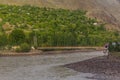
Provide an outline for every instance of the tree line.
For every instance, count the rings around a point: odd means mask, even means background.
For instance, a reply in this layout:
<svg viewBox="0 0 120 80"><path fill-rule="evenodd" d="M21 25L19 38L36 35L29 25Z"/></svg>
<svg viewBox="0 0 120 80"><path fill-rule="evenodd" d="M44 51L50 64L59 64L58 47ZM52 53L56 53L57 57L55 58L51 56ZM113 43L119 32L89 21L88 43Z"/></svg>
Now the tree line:
<svg viewBox="0 0 120 80"><path fill-rule="evenodd" d="M104 24L98 22L96 19L87 17L86 14L87 12L83 10L73 10L59 9L47 8L43 8L27 5L22 6L8 5L0 5L0 47L13 46L20 45L23 43L30 44L28 45L37 47L54 46L103 46L105 43L115 41L120 41L120 33L115 31L109 31L105 29ZM96 22L96 26L95 24Z"/></svg>

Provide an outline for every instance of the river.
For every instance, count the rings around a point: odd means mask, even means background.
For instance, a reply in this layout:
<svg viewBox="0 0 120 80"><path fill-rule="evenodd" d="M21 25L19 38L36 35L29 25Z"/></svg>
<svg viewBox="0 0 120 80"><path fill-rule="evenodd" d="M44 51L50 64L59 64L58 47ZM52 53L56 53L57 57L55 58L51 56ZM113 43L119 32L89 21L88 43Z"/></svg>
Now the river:
<svg viewBox="0 0 120 80"><path fill-rule="evenodd" d="M92 80L94 79L89 79L85 77L90 77L94 76L94 74L88 73L84 73L75 71L62 66L63 65L68 64L85 60L96 57L105 55L100 51L96 51L94 52L79 52L67 54L61 54L45 55L29 56L13 57L0 57L0 80Z"/></svg>

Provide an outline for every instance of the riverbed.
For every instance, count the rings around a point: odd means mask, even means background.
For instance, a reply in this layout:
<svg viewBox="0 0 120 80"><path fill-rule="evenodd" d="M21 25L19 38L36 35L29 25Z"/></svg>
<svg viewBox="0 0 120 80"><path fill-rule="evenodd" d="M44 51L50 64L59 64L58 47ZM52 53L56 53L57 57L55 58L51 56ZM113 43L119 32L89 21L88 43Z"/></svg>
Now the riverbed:
<svg viewBox="0 0 120 80"><path fill-rule="evenodd" d="M77 62L85 60L104 55L102 52L103 51L96 51L92 52L78 52L67 54L61 54L45 55L30 56L8 57L0 57L0 80L96 80L87 78L90 77L95 76L95 74L87 73L78 72L68 68L64 67L63 66L63 65Z"/></svg>

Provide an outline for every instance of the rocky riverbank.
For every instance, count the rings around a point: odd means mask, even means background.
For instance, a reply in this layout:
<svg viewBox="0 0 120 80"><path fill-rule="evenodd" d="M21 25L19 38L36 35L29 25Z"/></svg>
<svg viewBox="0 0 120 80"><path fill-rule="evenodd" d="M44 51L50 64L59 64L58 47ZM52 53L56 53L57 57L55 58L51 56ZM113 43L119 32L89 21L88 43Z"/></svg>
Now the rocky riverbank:
<svg viewBox="0 0 120 80"><path fill-rule="evenodd" d="M120 59L118 59L114 57L110 56L108 60L107 56L101 56L103 57L99 57L87 60L84 61L71 64L64 65L66 66L65 67L72 69L76 71L87 73L91 73L96 74L98 75L93 77L94 78L96 78L97 76L98 80L120 80L120 76L119 78L120 74ZM104 78L102 77L105 76ZM107 79L106 77L107 75Z"/></svg>

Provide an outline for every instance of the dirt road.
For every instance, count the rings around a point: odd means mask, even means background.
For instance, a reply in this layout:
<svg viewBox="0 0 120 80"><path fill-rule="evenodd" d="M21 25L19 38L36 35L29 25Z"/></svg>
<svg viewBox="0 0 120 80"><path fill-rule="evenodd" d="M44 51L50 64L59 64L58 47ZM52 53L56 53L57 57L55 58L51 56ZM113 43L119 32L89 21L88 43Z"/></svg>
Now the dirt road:
<svg viewBox="0 0 120 80"><path fill-rule="evenodd" d="M90 77L94 76L93 74L89 73L83 73L74 71L74 70L63 67L60 65L63 65L76 62L81 61L92 58L105 55L101 51L97 51L93 52L79 52L67 54L61 54L45 55L34 56L16 57L0 57L0 80L90 80L85 77ZM92 80L94 79L90 79Z"/></svg>

